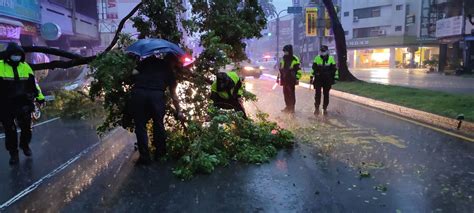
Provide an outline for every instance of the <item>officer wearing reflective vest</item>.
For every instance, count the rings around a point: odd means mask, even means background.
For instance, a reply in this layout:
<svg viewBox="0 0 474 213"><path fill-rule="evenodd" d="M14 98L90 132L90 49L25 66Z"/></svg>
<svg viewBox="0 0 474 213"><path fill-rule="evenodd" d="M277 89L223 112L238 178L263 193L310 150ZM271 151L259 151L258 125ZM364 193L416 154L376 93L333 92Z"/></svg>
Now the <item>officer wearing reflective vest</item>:
<svg viewBox="0 0 474 213"><path fill-rule="evenodd" d="M295 86L299 84L299 80L302 74L300 66L300 61L298 57L293 54L293 49L292 45L285 45L283 48L284 55L280 63L279 72L280 70L279 76L277 80L278 83L283 86L283 91L285 103L285 107L282 112L290 113L294 113L295 111L296 98L295 93Z"/></svg>
<svg viewBox="0 0 474 213"><path fill-rule="evenodd" d="M244 118L247 118L244 106L241 97L243 96L244 92L243 82L235 71L225 73L223 72L219 72L216 79L211 86L211 98L214 106L223 109L234 109L235 111L239 111L243 113Z"/></svg>
<svg viewBox="0 0 474 213"><path fill-rule="evenodd" d="M322 92L324 96L323 107L323 114L327 114L327 108L329 104L329 96L330 90L332 86L339 77L338 71L336 67L336 62L333 56L329 56L328 47L324 45L320 49L320 55L316 56L313 63L311 75L310 79L310 83L313 84L316 91L315 94L315 109L314 114L319 116L320 108L321 98Z"/></svg>
<svg viewBox="0 0 474 213"><path fill-rule="evenodd" d="M29 146L32 137L31 120L31 114L34 110L34 100L43 105L45 99L39 87L36 83L33 71L29 65L25 61L25 54L22 48L17 44L12 42L8 44L6 51L4 53L4 59L0 61L0 96L2 99L0 106L0 120L5 130L5 138L6 148L10 154L10 159L9 163L12 165L18 164L19 160L18 149L18 144L17 127L14 121L16 120L21 131L20 141L19 146L23 151L26 156L31 156L32 152Z"/></svg>

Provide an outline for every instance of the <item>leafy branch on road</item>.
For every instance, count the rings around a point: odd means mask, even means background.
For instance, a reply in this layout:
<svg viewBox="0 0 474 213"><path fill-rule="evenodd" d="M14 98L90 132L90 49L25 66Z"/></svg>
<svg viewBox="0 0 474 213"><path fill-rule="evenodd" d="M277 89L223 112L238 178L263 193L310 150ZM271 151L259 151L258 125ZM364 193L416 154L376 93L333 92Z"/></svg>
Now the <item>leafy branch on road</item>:
<svg viewBox="0 0 474 213"><path fill-rule="evenodd" d="M281 128L275 123L267 120L268 115L261 113L257 115L257 121L247 120L243 119L239 113L231 113L214 109L210 109L210 115L212 120L204 125L200 123L191 123L187 133L181 132L171 134L169 141L169 156L179 161L177 165L172 172L178 177L182 179L189 179L196 174L202 173L206 174L210 173L218 166L225 166L235 160L240 162L257 164L268 162L270 158L276 155L278 149L292 147L294 142L294 135L289 131Z"/></svg>

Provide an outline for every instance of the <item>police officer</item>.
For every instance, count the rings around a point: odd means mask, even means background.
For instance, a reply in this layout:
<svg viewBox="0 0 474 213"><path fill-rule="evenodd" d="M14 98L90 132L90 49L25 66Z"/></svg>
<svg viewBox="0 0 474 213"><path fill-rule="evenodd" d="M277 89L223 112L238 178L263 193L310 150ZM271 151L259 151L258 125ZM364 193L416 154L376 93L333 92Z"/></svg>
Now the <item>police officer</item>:
<svg viewBox="0 0 474 213"><path fill-rule="evenodd" d="M311 75L310 80L311 84L313 84L316 91L315 96L315 109L314 114L318 116L320 111L321 95L321 90L324 95L323 108L323 114L327 114L327 108L329 104L329 93L332 86L335 82L335 79L338 79L338 72L336 66L336 62L333 56L329 56L328 47L324 44L320 49L320 55L316 56L313 63Z"/></svg>
<svg viewBox="0 0 474 213"><path fill-rule="evenodd" d="M22 149L25 156L31 156L32 152L29 146L32 137L31 114L34 109L34 100L43 105L45 98L36 83L33 71L29 65L25 61L25 54L22 48L17 44L12 42L8 44L6 51L4 53L4 59L0 61L0 96L2 99L0 106L0 119L5 131L5 145L10 154L9 164L14 165L19 163L17 127L14 120L16 120L21 130L19 147Z"/></svg>
<svg viewBox="0 0 474 213"><path fill-rule="evenodd" d="M301 71L299 58L293 54L293 49L292 45L285 45L283 48L284 55L280 63L279 72L280 70L279 77L277 83L283 86L283 91L285 103L286 107L281 112L294 113L295 111L296 98L295 95L295 86L299 84L299 80L302 74Z"/></svg>
<svg viewBox="0 0 474 213"><path fill-rule="evenodd" d="M166 108L165 93L167 89L170 91L172 101L176 111L176 116L181 122L184 118L179 105L179 100L176 91L177 84L176 71L180 68L181 64L176 56L167 53L164 57L152 56L146 58L138 63L133 76L134 85L131 92L131 98L129 104L131 111L131 115L135 124L135 132L137 139L137 144L140 155L137 164L151 164L151 159L148 145L147 124L151 118L153 121L153 143L156 149L155 161L166 154L166 135L164 123L165 109Z"/></svg>
<svg viewBox="0 0 474 213"><path fill-rule="evenodd" d="M241 98L244 92L243 84L240 78L236 72L233 71L225 73L223 72L219 72L216 79L211 86L211 99L213 102L213 106L224 109L234 109L235 111L239 111L243 113L244 118L248 119Z"/></svg>

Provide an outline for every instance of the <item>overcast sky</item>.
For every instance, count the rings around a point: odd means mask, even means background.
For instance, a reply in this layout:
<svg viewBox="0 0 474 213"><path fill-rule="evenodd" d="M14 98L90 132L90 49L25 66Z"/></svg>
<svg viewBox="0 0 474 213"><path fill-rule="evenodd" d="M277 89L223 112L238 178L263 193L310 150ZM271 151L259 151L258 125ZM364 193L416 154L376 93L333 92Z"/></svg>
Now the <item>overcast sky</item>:
<svg viewBox="0 0 474 213"><path fill-rule="evenodd" d="M273 0L273 4L275 5L277 12L278 12L284 9L287 9L287 7L292 5L292 0ZM281 14L283 16L287 13L285 12Z"/></svg>

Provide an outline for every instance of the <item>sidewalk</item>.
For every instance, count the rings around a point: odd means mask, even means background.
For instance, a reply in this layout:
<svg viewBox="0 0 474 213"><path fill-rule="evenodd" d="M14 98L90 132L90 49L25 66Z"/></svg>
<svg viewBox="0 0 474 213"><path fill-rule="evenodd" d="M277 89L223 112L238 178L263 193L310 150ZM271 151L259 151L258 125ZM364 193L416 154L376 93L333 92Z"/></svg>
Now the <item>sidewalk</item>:
<svg viewBox="0 0 474 213"><path fill-rule="evenodd" d="M456 76L448 76L437 73L427 73L422 69L398 69L376 68L371 69L351 69L352 74L361 80L369 82L376 83L401 86L445 92L456 94L474 94L474 78L467 78ZM309 72L312 68L304 68L305 72Z"/></svg>

